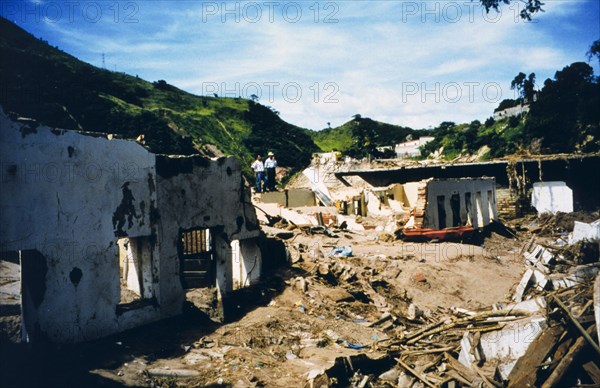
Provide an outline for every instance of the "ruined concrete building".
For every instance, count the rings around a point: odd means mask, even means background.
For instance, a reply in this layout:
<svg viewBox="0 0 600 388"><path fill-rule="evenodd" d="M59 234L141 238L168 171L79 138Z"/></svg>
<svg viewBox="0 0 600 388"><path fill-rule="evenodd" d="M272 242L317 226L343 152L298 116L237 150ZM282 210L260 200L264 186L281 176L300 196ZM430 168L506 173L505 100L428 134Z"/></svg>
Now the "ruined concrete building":
<svg viewBox="0 0 600 388"><path fill-rule="evenodd" d="M600 206L600 198L597 194L600 189L600 179L590 179L590 171L600 170L600 154L582 154L580 155L541 155L534 158L527 158L515 160L500 160L466 163L438 163L422 165L418 164L389 168L367 168L334 172L335 177L347 185L346 177L358 176L375 187L385 187L395 183L403 184L409 182L415 182L430 178L442 179L475 178L484 176L496 178L496 202L500 218L510 218L520 216L531 210L531 199L535 184L554 185L558 182L572 190L573 209L578 210L592 210Z"/></svg>
<svg viewBox="0 0 600 388"><path fill-rule="evenodd" d="M491 223L497 216L495 193L495 182L493 178L465 178L463 179L432 179L418 182L412 186L416 188L416 194L412 200L414 222L411 226L417 228L426 228L438 230L458 226L471 226L475 228L481 228Z"/></svg>
<svg viewBox="0 0 600 388"><path fill-rule="evenodd" d="M187 287L217 287L220 296L258 281L262 268L262 257L257 241L260 232L256 215L244 186L239 163L232 157L211 160L198 156L170 156L153 154L136 142L104 135L61 130L38 125L32 121L11 119L0 110L0 148L2 177L0 246L3 259L19 264L21 271L21 312L24 341L76 342L97 338L181 313Z"/></svg>

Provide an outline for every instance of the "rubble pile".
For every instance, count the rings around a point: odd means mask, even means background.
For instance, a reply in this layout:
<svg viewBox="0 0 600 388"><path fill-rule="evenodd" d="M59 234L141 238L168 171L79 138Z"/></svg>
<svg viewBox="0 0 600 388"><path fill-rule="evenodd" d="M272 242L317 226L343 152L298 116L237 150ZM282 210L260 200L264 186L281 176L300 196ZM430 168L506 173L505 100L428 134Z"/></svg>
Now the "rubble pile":
<svg viewBox="0 0 600 388"><path fill-rule="evenodd" d="M400 288L397 282L412 262L423 260L417 255L365 255L359 248L368 242L384 244L367 236L332 228L329 233L317 233L309 228L293 228L293 236L286 239L293 267L277 274L286 280L287 288L267 305L250 312L243 320L227 325L189 345L186 355L176 363L165 361L153 364L149 376L153 382L160 376L186 384L197 380L230 383L234 386L302 385L308 387L499 387L554 386L598 384L598 346L593 304L594 282L599 267L598 256L590 257L589 248L577 249L599 243L583 240L551 248L547 242L529 239L521 249L520 259L526 270L521 281L505 302L477 308L420 304L410 294L421 287L432 292L430 267L422 266L423 271L407 274L413 289ZM486 260L475 256L454 258L450 263L466 262L478 266L477 260ZM305 241L313 241L317 235L321 244L309 245ZM354 250L348 242L354 241Z"/></svg>
<svg viewBox="0 0 600 388"><path fill-rule="evenodd" d="M352 166L336 166L337 155L324 156L300 176L304 184L290 190L251 196L263 234L286 245L289 266L273 273L270 280L252 287L267 303L252 305L252 297L238 300L237 309L244 314L183 344L179 356L148 361L143 368L121 365L118 376L141 375L149 386L190 386L209 385L241 387L276 386L331 387L525 387L600 386L600 348L598 344L600 313L600 212L581 212L532 215L503 224L498 221L496 184L492 178L428 179L376 187L358 177L349 175L341 184L333 174ZM550 196L540 198L554 206L561 201Z"/></svg>
<svg viewBox="0 0 600 388"><path fill-rule="evenodd" d="M256 194L252 197L261 229L261 243L276 242L278 259L290 265L280 268L265 259L263 266L271 265L267 277L243 289L236 289L220 299L216 288L210 287L188 291L186 317L190 330L184 337L181 331L172 330L176 348L129 351L130 337L115 343L126 352L126 362L115 361L97 373L125 384L158 387L192 386L389 387L524 387L600 386L600 349L598 345L600 314L600 213L560 213L526 217L503 224L496 218L494 186L488 179L423 181L400 190L398 184L378 188L365 185L349 188L326 186L328 171L315 170L303 175L312 189ZM430 224L423 223L427 212Z"/></svg>
<svg viewBox="0 0 600 388"><path fill-rule="evenodd" d="M376 326L387 321L390 337L372 344L372 350L386 354L376 360L379 365L388 364L391 358L397 362L388 370L378 374L354 367L352 360L336 359L336 364L315 381L322 385L388 386L556 386L561 382L599 384L598 361L600 355L595 332L592 303L593 281L598 272L598 241L582 240L555 250L536 245L534 249L524 249L524 259L528 268L513 297L515 303L495 305L486 310L472 311L460 308L441 309L423 312L412 303L401 317L386 313L368 326ZM346 375L340 376L339 363L344 363Z"/></svg>

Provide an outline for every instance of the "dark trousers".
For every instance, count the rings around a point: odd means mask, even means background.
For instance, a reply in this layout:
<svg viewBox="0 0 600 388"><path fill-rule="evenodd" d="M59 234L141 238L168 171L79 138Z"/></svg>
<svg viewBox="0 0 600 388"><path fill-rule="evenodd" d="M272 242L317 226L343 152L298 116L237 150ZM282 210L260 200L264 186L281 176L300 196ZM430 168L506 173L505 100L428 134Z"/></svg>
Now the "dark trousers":
<svg viewBox="0 0 600 388"><path fill-rule="evenodd" d="M266 178L265 187L270 190L273 191L275 190L275 168L266 168Z"/></svg>

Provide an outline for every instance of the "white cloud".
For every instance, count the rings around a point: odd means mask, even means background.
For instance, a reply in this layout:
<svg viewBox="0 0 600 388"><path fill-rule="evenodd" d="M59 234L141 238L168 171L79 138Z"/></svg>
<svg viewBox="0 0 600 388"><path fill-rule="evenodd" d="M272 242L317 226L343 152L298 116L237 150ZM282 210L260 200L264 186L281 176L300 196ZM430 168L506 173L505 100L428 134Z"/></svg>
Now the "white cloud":
<svg viewBox="0 0 600 388"><path fill-rule="evenodd" d="M537 73L540 80L553 75L555 71L576 60L584 60L584 54L561 42L567 38L584 46L583 32L590 29L590 25L579 25L581 17L595 0L576 1L546 1L544 14L537 16L535 23L526 23L517 17L519 9L503 5L501 14L484 15L477 2L412 2L390 1L301 2L302 18L296 23L287 22L282 12L285 2L279 4L269 21L266 7L262 2L262 18L256 23L248 23L248 15L242 15L237 23L231 17L223 24L220 15L206 15L207 2L140 2L136 24L116 23L105 20L95 25L88 23L47 23L43 26L53 45L66 46L70 53L98 64L101 53L121 70L152 80L163 79L186 90L200 94L217 83L220 95L252 90L246 86L257 84L262 88L264 103L280 111L282 118L299 126L321 129L329 122L338 126L357 113L401 125L427 127L448 120L460 122L489 117L499 101L487 102L479 89L476 96L465 96L470 84L482 88L487 84L500 85L503 99L514 96L509 89L510 80L520 71ZM295 103L282 89L293 82L301 87L302 98ZM463 97L456 103L447 103L449 87L456 84L462 89ZM323 89L328 81L334 88L338 103L324 103L324 99L333 89ZM407 94L406 86L416 84L420 87L416 94ZM273 85L273 100L268 101L268 85ZM338 22L325 23L327 15ZM592 22L597 27L599 21L596 15ZM210 2L220 7L223 2ZM438 102L432 98L437 92Z"/></svg>

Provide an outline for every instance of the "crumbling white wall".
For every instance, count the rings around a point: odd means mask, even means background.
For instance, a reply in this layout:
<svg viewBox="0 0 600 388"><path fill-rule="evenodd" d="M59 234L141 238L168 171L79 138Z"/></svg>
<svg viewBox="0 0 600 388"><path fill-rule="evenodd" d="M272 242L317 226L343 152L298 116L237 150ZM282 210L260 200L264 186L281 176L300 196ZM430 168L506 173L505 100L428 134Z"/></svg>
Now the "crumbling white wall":
<svg viewBox="0 0 600 388"><path fill-rule="evenodd" d="M236 272L234 280L234 270L239 270L239 251L232 248L232 241L242 241L242 247L254 246L258 250L256 239L260 233L256 212L245 189L239 162L234 157L222 157L213 162L198 156L179 157L167 156L157 156L158 206L160 210L159 229L164 237L161 246L161 271L169 273L179 272L178 259L178 237L182 229L205 228L210 230L213 240L216 258L216 280L220 295L235 290L234 283L248 274ZM161 283L161 290L170 295L181 295L181 284ZM256 256L260 266L260 250ZM260 271L253 272L253 276L260 276Z"/></svg>
<svg viewBox="0 0 600 388"><path fill-rule="evenodd" d="M417 204L418 194L419 182L408 182L402 185L405 192L404 193L406 201L404 204L405 207L413 207Z"/></svg>
<svg viewBox="0 0 600 388"><path fill-rule="evenodd" d="M36 252L23 262L24 273L38 271L32 294L29 290L23 298L23 308L31 319L23 319L31 341L44 338L57 342L78 342L107 335L180 313L185 295L182 288L178 244L183 229L196 227L209 228L213 236L217 262L217 285L223 293L233 289L233 262L239 259L231 249L231 242L240 240L241 252L250 252L261 264L255 241L260 233L255 211L244 187L239 164L234 158L223 158L213 161L200 157L170 157L153 154L134 141L109 139L105 136L53 129L32 123L11 121L0 109L0 168L2 180L0 222L0 250L5 251ZM121 303L120 267L126 272L126 284L141 298L132 303ZM143 260L120 263L127 255L120 251L117 241L125 238L131 243L129 253ZM242 285L256 281L261 265L256 272L247 266L238 274Z"/></svg>
<svg viewBox="0 0 600 388"><path fill-rule="evenodd" d="M492 220L497 219L497 214L495 194L495 180L491 178L466 178L462 179L434 179L427 183L427 202L424 223L423 227L435 229L463 225L470 225L476 228L480 228L489 224ZM453 204L453 198L458 198L457 202ZM440 219L440 215L445 215L444 219ZM458 218L460 223L455 222Z"/></svg>
<svg viewBox="0 0 600 388"><path fill-rule="evenodd" d="M120 299L119 272L119 254L116 235L126 235L130 237L147 236L154 233L150 220L156 194L152 189L155 183L155 156L134 141L114 140L13 121L0 111L0 159L2 186L0 193L0 248L4 251L19 251L34 250L38 252L37 261L45 261L46 273L41 277L38 300L32 304L26 299L24 308L37 315L38 327L27 327L30 340L43 337L59 342L73 342L92 339L160 318L162 313L155 303L117 314L116 309ZM154 286L153 295L160 306L161 299L160 290ZM157 281L162 277L156 263L152 263Z"/></svg>
<svg viewBox="0 0 600 388"><path fill-rule="evenodd" d="M233 289L238 289L249 286L256 283L260 278L260 274L262 270L262 259L261 252L257 244L255 244L253 240L235 240L231 242L231 247L233 256L232 265L232 277Z"/></svg>
<svg viewBox="0 0 600 388"><path fill-rule="evenodd" d="M367 214L373 216L390 216L393 214L392 209L382 203L381 196L386 194L386 189L380 189L376 190L372 189L373 190L365 190L365 200L367 208Z"/></svg>

